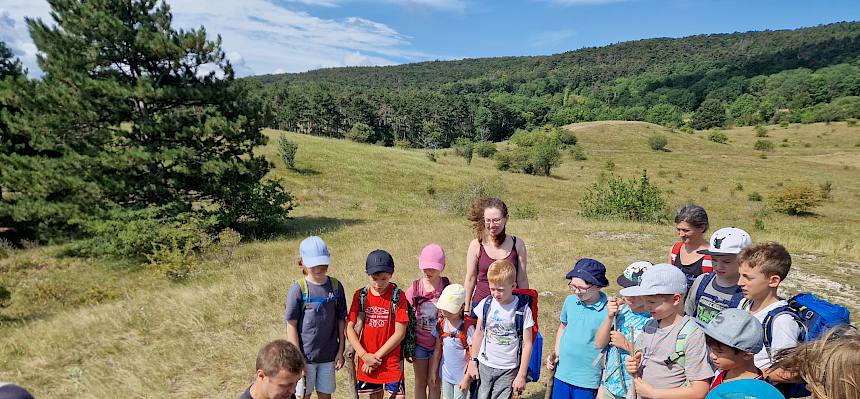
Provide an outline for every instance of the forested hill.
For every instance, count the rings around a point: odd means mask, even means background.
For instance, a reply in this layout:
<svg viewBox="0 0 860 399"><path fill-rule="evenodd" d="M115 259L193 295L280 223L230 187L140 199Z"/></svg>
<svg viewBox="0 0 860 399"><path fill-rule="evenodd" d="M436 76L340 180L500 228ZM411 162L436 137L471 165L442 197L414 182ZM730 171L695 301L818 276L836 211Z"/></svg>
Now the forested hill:
<svg viewBox="0 0 860 399"><path fill-rule="evenodd" d="M605 119L643 120L675 127L709 128L728 124L743 125L788 121L801 122L842 119L860 116L860 103L854 97L860 94L860 22L845 22L793 30L701 35L677 39L661 38L626 42L598 48L587 48L549 56L488 58L430 62L384 67L355 67L324 69L297 74L269 75L252 78L264 84L274 112L273 126L323 135L344 136L356 125L373 129L357 138L378 142L407 141L413 145L448 144L456 137L497 140L507 137L517 128ZM430 133L440 136L441 144L425 138ZM419 104L415 101L430 101L436 105Z"/></svg>

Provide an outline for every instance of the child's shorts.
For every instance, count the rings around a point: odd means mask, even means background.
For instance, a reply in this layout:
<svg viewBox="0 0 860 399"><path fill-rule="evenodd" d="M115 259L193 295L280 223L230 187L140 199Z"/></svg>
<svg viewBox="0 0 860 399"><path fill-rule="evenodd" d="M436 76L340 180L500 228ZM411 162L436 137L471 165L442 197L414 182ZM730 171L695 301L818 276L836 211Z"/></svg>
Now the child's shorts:
<svg viewBox="0 0 860 399"><path fill-rule="evenodd" d="M597 389L586 388L580 387L565 383L557 378L554 378L553 384L552 399L595 399L597 395Z"/></svg>
<svg viewBox="0 0 860 399"><path fill-rule="evenodd" d="M329 362L325 363L307 363L305 370L305 377L300 380L296 388L296 396L300 398L311 394L315 391L320 393L329 394L334 394L336 387L336 379L334 362Z"/></svg>
<svg viewBox="0 0 860 399"><path fill-rule="evenodd" d="M371 383L358 380L356 384L356 392L360 395L371 395L385 390L389 396L396 394L397 399L405 399L405 384L403 381L383 384Z"/></svg>
<svg viewBox="0 0 860 399"><path fill-rule="evenodd" d="M416 345L416 348L415 355L414 359L419 360L426 360L432 358L435 348L431 348L429 349L424 347L420 345Z"/></svg>

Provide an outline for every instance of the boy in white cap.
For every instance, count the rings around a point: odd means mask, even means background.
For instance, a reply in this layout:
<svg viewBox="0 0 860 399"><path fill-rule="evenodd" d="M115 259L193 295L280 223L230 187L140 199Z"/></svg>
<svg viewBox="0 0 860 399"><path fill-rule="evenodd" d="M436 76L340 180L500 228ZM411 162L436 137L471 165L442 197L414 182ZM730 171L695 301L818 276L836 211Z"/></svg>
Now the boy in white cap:
<svg viewBox="0 0 860 399"><path fill-rule="evenodd" d="M290 287L287 295L285 316L287 340L300 349L304 355L307 363L306 376L299 383L296 390L298 397L309 398L315 390L319 399L330 399L335 390L335 371L344 365L345 330L347 314L347 306L342 284L336 279L326 274L331 261L329 251L325 243L320 237L312 236L302 241L299 248L299 263L305 276Z"/></svg>
<svg viewBox="0 0 860 399"><path fill-rule="evenodd" d="M691 286L685 304L685 314L706 323L722 310L728 308L737 308L744 296L738 284L740 278L738 256L741 251L752 244L751 236L742 229L728 227L717 230L711 237L709 249L697 251L698 253L708 255L712 258L713 271L698 276Z"/></svg>
<svg viewBox="0 0 860 399"><path fill-rule="evenodd" d="M471 383L471 379L467 372L470 344L475 328L475 322L470 319L464 319L463 314L465 295L464 287L459 284L452 284L444 288L436 304L442 315L439 319L433 334L437 338L436 345L430 367L429 384L436 386L441 376L441 394L443 399L464 399Z"/></svg>
<svg viewBox="0 0 860 399"><path fill-rule="evenodd" d="M760 322L746 311L734 308L729 308L721 311L708 324L697 319L696 321L706 336L706 343L711 352L710 357L713 363L719 370L710 386L712 390L721 383L744 379L763 379L763 372L754 365L754 355L763 348L763 332Z"/></svg>
<svg viewBox="0 0 860 399"><path fill-rule="evenodd" d="M709 361L704 335L695 322L683 313L684 296L687 289L686 277L681 269L668 264L658 264L649 268L642 276L640 285L621 289L620 294L626 296L645 296L645 309L650 312L653 320L646 324L641 334L634 339L635 353L626 360L627 371L633 376L637 376L634 380L634 390L628 390L628 398L657 399L703 399L708 392L710 379L714 373Z"/></svg>

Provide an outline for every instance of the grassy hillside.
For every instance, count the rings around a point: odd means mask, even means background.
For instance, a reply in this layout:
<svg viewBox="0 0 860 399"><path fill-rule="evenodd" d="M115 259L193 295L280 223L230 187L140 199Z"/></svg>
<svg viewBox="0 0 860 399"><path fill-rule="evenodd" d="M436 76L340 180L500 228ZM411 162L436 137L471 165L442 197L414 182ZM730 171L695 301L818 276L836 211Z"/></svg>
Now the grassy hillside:
<svg viewBox="0 0 860 399"><path fill-rule="evenodd" d="M455 281L463 279L465 251L471 236L464 219L447 211L457 193L479 180L501 193L513 211L508 230L523 239L528 247L530 281L543 294L540 317L545 336L554 335L556 318L567 291L563 277L577 258L587 256L604 261L613 277L634 260L662 261L675 238L673 226L582 219L577 213L582 192L606 172L607 160L613 160L615 174L635 178L645 169L654 183L665 190L671 208L693 200L708 209L713 227L736 226L749 230L755 241L776 240L788 246L795 260L785 293L808 289L859 311L856 299L860 293L860 216L856 210L860 202L860 128L842 123L767 127L775 148L764 160L752 146L757 139L751 128L727 130L728 144L708 142L706 132L686 134L645 123L597 122L567 126L575 131L589 159L575 162L567 157L550 178L497 172L492 161L476 157L470 166L450 152L432 163L423 151L397 149L287 133L299 146L296 171L285 169L276 154L277 139L261 150L278 165L272 176L284 179L299 203L286 235L267 240L245 242L233 251L208 257L199 265L198 275L186 284L170 283L146 267L104 260L85 260L61 257L63 247L44 247L18 251L0 261L3 283L14 291L11 304L0 312L0 380L14 381L31 388L38 397L186 397L190 398L235 397L250 381L256 349L265 341L284 336L282 319L285 290L301 274L294 261L299 240L317 233L329 243L335 261L329 272L343 281L349 293L364 284L363 261L368 252L379 247L391 251L398 266L393 280L404 285L418 276L417 255L424 244L436 241L446 249L449 263L445 273ZM746 200L753 190L766 197L784 183L833 184L832 198L810 216L793 217L761 211L764 204ZM668 153L649 150L646 138L658 132L668 137ZM542 396L540 384L531 384L528 395ZM344 388L346 373L341 371L339 383ZM760 219L764 230L755 228L754 219ZM346 397L347 389L339 389L338 398Z"/></svg>

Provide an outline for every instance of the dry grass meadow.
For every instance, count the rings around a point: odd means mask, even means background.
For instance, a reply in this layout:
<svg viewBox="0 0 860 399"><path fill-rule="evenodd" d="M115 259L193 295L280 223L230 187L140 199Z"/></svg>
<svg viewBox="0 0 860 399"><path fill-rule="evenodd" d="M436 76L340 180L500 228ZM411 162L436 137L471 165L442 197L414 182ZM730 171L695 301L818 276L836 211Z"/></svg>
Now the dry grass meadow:
<svg viewBox="0 0 860 399"><path fill-rule="evenodd" d="M431 163L424 151L395 149L288 133L299 146L295 171L284 168L276 153L276 138L262 150L279 166L272 174L284 180L298 201L288 234L268 240L248 240L229 254L202 260L193 279L183 284L171 283L147 267L126 262L61 257L62 247L40 247L15 251L0 262L0 283L14 292L10 306L0 310L0 380L16 382L31 389L37 397L114 398L235 398L250 383L256 349L270 339L285 337L282 318L286 289L301 274L293 262L299 241L307 235L319 234L329 243L334 260L329 273L341 279L350 293L364 284L363 261L368 252L379 247L391 251L398 266L393 280L405 285L418 276L416 257L423 245L436 241L447 250L449 264L445 273L455 281L462 280L466 248L471 235L464 219L449 212L450 198L468 184L484 179L501 192L512 211L508 231L524 239L529 250L529 275L532 286L542 293L540 318L544 335L551 336L567 288L563 277L578 257L593 257L606 263L613 277L634 260L662 261L675 238L673 226L583 219L578 213L580 199L585 189L606 172L609 159L617 176L638 177L644 168L654 183L666 191L670 209L694 200L710 211L712 230L732 225L749 230L755 241L775 240L785 244L794 256L794 267L786 283L786 294L809 290L860 312L860 232L860 128L842 123L767 127L776 148L761 158L752 128L727 129L728 144L708 142L707 132L683 133L644 123L600 122L572 126L589 159L575 162L565 153L563 163L550 178L498 172L491 160L476 157L470 166L449 151ZM767 212L764 202L749 202L748 193L757 192L766 197L781 186L798 183L820 184L832 182L832 198L811 215L798 217ZM659 131L669 140L666 153L649 150L646 138ZM338 398L347 398L346 373L340 372ZM541 384L530 384L526 397L543 397ZM269 130L272 139L282 133Z"/></svg>

